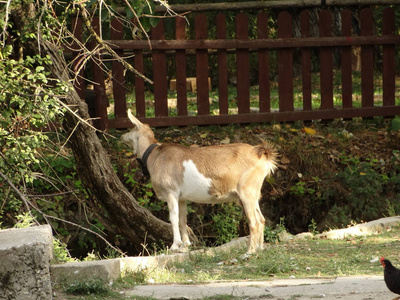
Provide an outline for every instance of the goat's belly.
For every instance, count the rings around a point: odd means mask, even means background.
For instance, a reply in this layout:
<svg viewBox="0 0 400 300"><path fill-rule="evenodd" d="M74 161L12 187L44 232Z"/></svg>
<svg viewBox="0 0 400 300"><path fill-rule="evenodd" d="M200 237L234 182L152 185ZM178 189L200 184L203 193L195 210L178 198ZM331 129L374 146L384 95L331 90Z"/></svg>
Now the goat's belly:
<svg viewBox="0 0 400 300"><path fill-rule="evenodd" d="M206 193L195 188L194 188L190 190L182 190L180 197L182 199L187 200L192 202L203 203L212 203L213 197L207 193Z"/></svg>
<svg viewBox="0 0 400 300"><path fill-rule="evenodd" d="M216 196L215 194L211 195L210 191L212 184L212 179L208 178L198 171L197 167L192 160L188 160L183 162L184 170L183 179L183 183L180 190L180 198L186 200L194 202L203 203L220 203L233 201L237 201L237 197L234 197L235 193L229 193L225 195Z"/></svg>
<svg viewBox="0 0 400 300"><path fill-rule="evenodd" d="M203 191L199 191L195 189L190 189L192 190L182 191L180 198L189 201L198 203L209 204L214 204L230 202L238 202L239 198L237 194L237 193L234 192L219 196L214 195L210 195L208 192L204 193Z"/></svg>

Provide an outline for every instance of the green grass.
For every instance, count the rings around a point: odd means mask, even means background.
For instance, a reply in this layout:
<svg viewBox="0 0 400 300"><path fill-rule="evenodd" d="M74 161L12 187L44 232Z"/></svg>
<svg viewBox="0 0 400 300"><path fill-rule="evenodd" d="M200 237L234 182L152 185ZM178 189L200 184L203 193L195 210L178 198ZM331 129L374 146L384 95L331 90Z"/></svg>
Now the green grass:
<svg viewBox="0 0 400 300"><path fill-rule="evenodd" d="M306 278L371 275L382 275L382 267L377 259L383 256L393 260L394 265L400 264L396 259L400 248L400 229L380 234L363 237L354 237L343 240L312 239L308 240L293 240L269 245L262 251L248 259L241 258L247 249L235 249L228 252L216 252L212 251L207 254L192 254L189 260L163 269L156 269L144 271L145 283L149 280L156 283L181 283L188 284L201 283L219 280L268 280L272 278L288 278L292 276L299 278Z"/></svg>

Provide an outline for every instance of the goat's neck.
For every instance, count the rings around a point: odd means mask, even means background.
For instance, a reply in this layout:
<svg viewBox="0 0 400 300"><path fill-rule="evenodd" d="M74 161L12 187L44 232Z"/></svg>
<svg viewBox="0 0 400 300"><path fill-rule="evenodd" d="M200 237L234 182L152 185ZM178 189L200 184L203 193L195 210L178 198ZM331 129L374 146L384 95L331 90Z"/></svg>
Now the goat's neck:
<svg viewBox="0 0 400 300"><path fill-rule="evenodd" d="M151 144L158 143L158 141L157 140L153 138L154 139L144 138L140 138L139 140L138 157L138 158L142 158L144 154L147 149Z"/></svg>

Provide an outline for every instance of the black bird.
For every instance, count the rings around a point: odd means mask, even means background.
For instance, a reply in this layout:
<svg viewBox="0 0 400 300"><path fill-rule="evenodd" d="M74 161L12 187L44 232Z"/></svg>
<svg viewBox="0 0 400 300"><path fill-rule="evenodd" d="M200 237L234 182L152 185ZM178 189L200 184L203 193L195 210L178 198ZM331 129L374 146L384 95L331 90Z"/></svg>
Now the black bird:
<svg viewBox="0 0 400 300"><path fill-rule="evenodd" d="M379 260L384 268L384 280L386 284L386 285L391 292L398 294L400 294L400 270L392 265L392 263L388 260L383 257ZM400 299L400 297L397 297L392 300L396 300Z"/></svg>

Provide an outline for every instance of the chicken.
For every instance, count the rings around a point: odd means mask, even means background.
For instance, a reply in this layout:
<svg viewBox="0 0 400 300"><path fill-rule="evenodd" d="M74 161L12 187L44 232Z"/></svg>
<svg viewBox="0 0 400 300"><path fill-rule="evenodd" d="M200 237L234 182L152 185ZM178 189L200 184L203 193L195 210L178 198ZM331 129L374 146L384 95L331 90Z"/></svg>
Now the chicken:
<svg viewBox="0 0 400 300"><path fill-rule="evenodd" d="M394 293L399 294L400 294L400 270L393 266L391 262L383 257L379 260L384 268L384 280L389 290ZM396 300L400 299L400 297L397 297L392 300L398 299Z"/></svg>

